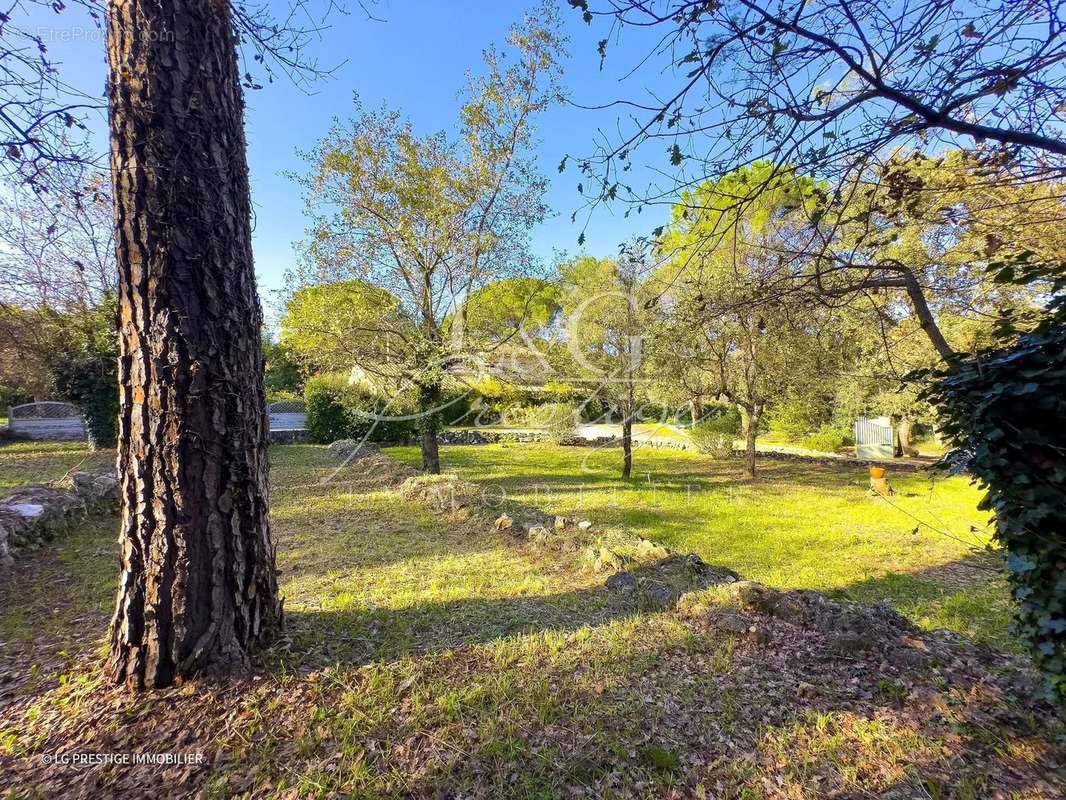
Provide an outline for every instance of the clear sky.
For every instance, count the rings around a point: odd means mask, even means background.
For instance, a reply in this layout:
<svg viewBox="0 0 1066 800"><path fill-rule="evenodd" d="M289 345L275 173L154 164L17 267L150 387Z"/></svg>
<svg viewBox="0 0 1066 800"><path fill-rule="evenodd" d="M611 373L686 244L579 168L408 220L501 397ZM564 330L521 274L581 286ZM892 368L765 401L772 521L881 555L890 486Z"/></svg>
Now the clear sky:
<svg viewBox="0 0 1066 800"><path fill-rule="evenodd" d="M348 14L331 16L330 26L310 48L322 66L341 65L332 76L312 86L310 95L283 78L247 95L247 134L255 216L254 248L261 293L268 304L294 259L293 243L303 236L306 223L299 189L281 173L306 169L295 150L308 149L327 132L333 116L348 117L354 91L371 107L384 102L408 116L420 133L455 129L459 90L465 85L465 71L480 68L482 48L494 43L504 46L507 28L535 5L533 0L385 0L370 8L382 21L370 20L352 0ZM556 169L564 154L590 154L597 128L615 129L616 111L589 111L571 105L554 108L540 119L538 158L542 172L552 181L547 199L555 215L532 233L534 252L549 260L556 249L579 253L576 241L582 225L570 222L571 213L581 204L576 188L580 176L572 167L562 174ZM621 85L618 79L646 54L652 43L626 31L627 41L611 41L609 58L601 72L596 43L609 34L603 25L586 26L579 13L562 3L561 14L571 53L563 80L574 102L583 105L599 104L624 96L632 99L643 95L646 80L655 78L655 69L644 69ZM75 7L56 16L46 11L40 20L53 58L60 62L63 78L89 92L102 95L105 75L103 40ZM636 233L645 233L665 220L646 214L623 219L621 207L614 214L602 208L593 215L583 250L596 255L610 255L624 239ZM95 139L102 152L106 147L106 123L102 116L92 121Z"/></svg>

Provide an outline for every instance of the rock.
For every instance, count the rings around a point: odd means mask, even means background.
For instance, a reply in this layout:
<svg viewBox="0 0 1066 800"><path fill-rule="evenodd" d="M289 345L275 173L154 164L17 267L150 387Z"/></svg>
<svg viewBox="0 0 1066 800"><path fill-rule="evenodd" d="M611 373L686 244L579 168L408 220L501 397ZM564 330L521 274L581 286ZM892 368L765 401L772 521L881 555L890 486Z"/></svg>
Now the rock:
<svg viewBox="0 0 1066 800"><path fill-rule="evenodd" d="M899 666L909 669L917 669L927 667L932 658L926 653L910 648L901 648L893 653L889 661Z"/></svg>
<svg viewBox="0 0 1066 800"><path fill-rule="evenodd" d="M637 557L643 560L657 560L667 558L670 552L665 548L650 541L645 539L641 539L636 549Z"/></svg>
<svg viewBox="0 0 1066 800"><path fill-rule="evenodd" d="M806 621L808 614L808 607L800 600L796 597L788 594L784 594L777 597L776 601L770 611L773 616L795 624L801 624Z"/></svg>
<svg viewBox="0 0 1066 800"><path fill-rule="evenodd" d="M534 544L543 545L550 543L552 536L551 532L545 527L540 525L535 525L528 528L528 537Z"/></svg>
<svg viewBox="0 0 1066 800"><path fill-rule="evenodd" d="M610 591L625 594L630 594L636 591L638 583L635 577L629 572L623 571L610 575L605 582L605 587Z"/></svg>
<svg viewBox="0 0 1066 800"><path fill-rule="evenodd" d="M498 532L508 531L513 528L514 521L508 514L502 514L493 522L493 529Z"/></svg>
<svg viewBox="0 0 1066 800"><path fill-rule="evenodd" d="M71 491L83 498L89 506L101 503L118 501L120 493L120 484L118 479L113 473L93 473L76 471L69 474L54 485L58 488Z"/></svg>
<svg viewBox="0 0 1066 800"><path fill-rule="evenodd" d="M623 569L624 563L622 557L610 549L605 547L600 547L595 558L594 568L596 572L607 571L619 571Z"/></svg>
<svg viewBox="0 0 1066 800"><path fill-rule="evenodd" d="M438 437L438 442L443 445L482 445L491 443L499 440L498 435L491 435L478 430L470 429L450 429L439 432Z"/></svg>
<svg viewBox="0 0 1066 800"><path fill-rule="evenodd" d="M644 591L644 595L651 605L663 607L671 605L675 602L676 598L675 591L670 587L664 584L653 583L646 586Z"/></svg>
<svg viewBox="0 0 1066 800"><path fill-rule="evenodd" d="M865 651L871 649L872 644L869 639L859 636L851 634L841 634L830 638L829 643L829 648L834 652L841 654L853 654Z"/></svg>
<svg viewBox="0 0 1066 800"><path fill-rule="evenodd" d="M729 585L729 592L744 606L760 613L771 614L781 593L754 581L736 581Z"/></svg>
<svg viewBox="0 0 1066 800"><path fill-rule="evenodd" d="M553 526L555 530L562 530L566 528L572 521L570 517L564 516L556 516L553 522Z"/></svg>
<svg viewBox="0 0 1066 800"><path fill-rule="evenodd" d="M583 520L577 523L578 528L583 531L589 531L592 527L592 522L588 520Z"/></svg>
<svg viewBox="0 0 1066 800"><path fill-rule="evenodd" d="M715 618L714 625L716 629L726 633L737 635L748 633L750 627L749 623L737 613L728 613L728 612Z"/></svg>
<svg viewBox="0 0 1066 800"><path fill-rule="evenodd" d="M49 540L72 519L113 504L118 499L119 483L113 472L73 472L54 485L28 485L14 491L0 501L0 566L9 566L21 552L32 550Z"/></svg>
<svg viewBox="0 0 1066 800"><path fill-rule="evenodd" d="M708 565L699 555L693 553L684 556L684 566L699 586L705 588L709 586L732 584L739 580L739 575L728 568Z"/></svg>

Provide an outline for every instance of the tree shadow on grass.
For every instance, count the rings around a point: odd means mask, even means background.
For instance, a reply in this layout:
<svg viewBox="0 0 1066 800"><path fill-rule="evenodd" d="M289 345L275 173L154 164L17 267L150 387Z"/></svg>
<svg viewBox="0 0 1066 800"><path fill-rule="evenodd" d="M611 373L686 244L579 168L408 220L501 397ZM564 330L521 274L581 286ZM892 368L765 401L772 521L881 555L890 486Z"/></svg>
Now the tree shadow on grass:
<svg viewBox="0 0 1066 800"><path fill-rule="evenodd" d="M590 586L547 595L477 596L443 600L418 601L407 605L369 607L363 603L349 610L298 610L287 614L286 639L273 654L296 668L316 668L331 664L357 665L493 642L510 637L546 632L562 632L601 626L644 613L671 608L680 594L709 586L712 581L695 574L678 555L628 569L633 583L615 591L605 586L605 574L589 575ZM714 574L720 576L727 570L715 569Z"/></svg>
<svg viewBox="0 0 1066 800"><path fill-rule="evenodd" d="M886 602L923 627L932 629L943 628L959 633L974 641L1014 653L1022 652L1020 645L1009 631L1015 604L1011 599L1004 559L994 552L976 549L969 554L951 561L909 572L892 572L858 581L834 591L829 595L862 603Z"/></svg>
<svg viewBox="0 0 1066 800"><path fill-rule="evenodd" d="M676 613L657 617L632 596L618 597L596 587L540 597L476 598L349 614L301 614L291 621L309 660L287 664L301 672L330 665L339 670L414 656L430 656L400 665L400 695L366 701L401 709L412 707L402 696L413 684L421 703L439 708L409 720L402 711L387 718L391 741L408 741L397 753L416 753L424 730L434 731L433 740L458 733L449 726L450 713L460 720L466 736L447 748L428 748L431 760L408 763L385 754L373 765L382 775L398 770L414 776L403 785L416 796L431 796L443 786L492 797L567 796L569 786L582 787L594 796L636 784L689 796L702 779L722 790L769 784L804 791L894 789L903 797L922 796L923 787L964 792L967 787L1046 791L1055 778L1055 721L1039 716L1048 710L994 674L999 656L958 642L958 661L895 659L894 654L905 645L890 636L870 650L844 653L833 649L829 634L745 610L741 618L759 633L726 633L715 624L720 607L679 627ZM570 631L589 626L590 638L558 640L559 659L545 658L550 648L534 642L516 662L476 648L523 634ZM350 696L323 724L322 739L332 741L369 713ZM656 564L633 571L642 581L657 581ZM1033 749L1005 747L1012 737L1028 737ZM609 624L627 621L637 625L614 633ZM455 657L436 662L431 655L448 650Z"/></svg>

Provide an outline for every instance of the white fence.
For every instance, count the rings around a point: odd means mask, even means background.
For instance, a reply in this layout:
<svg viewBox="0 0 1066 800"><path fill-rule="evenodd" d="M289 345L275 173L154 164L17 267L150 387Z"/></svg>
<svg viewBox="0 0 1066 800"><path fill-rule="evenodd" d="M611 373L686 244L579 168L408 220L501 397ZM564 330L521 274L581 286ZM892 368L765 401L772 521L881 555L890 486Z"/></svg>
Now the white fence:
<svg viewBox="0 0 1066 800"><path fill-rule="evenodd" d="M273 431L290 430L305 430L307 426L306 404L302 401L296 400L292 401L279 401L269 404L267 408L269 423L269 430Z"/></svg>
<svg viewBox="0 0 1066 800"><path fill-rule="evenodd" d="M10 407L8 414L8 427L11 434L17 437L37 440L42 439L83 439L86 435L84 420L78 408L70 403L59 401L42 401Z"/></svg>

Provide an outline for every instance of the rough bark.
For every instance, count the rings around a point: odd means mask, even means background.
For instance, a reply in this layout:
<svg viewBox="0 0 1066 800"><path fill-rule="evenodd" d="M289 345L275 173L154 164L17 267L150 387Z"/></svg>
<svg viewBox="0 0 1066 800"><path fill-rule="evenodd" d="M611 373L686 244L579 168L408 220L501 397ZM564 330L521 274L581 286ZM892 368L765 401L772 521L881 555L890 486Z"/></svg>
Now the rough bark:
<svg viewBox="0 0 1066 800"><path fill-rule="evenodd" d="M689 401L689 407L691 420L693 424L697 423L703 418L704 414L703 404L700 399L694 398Z"/></svg>
<svg viewBox="0 0 1066 800"><path fill-rule="evenodd" d="M631 416L627 414L624 418L622 424L622 438L623 456L622 479L627 480L630 478L632 470L632 420Z"/></svg>
<svg viewBox="0 0 1066 800"><path fill-rule="evenodd" d="M439 447L435 420L430 422L422 427L420 440L422 460L422 471L428 474L440 474L441 469L439 455Z"/></svg>
<svg viewBox="0 0 1066 800"><path fill-rule="evenodd" d="M441 469L440 465L438 435L439 425L439 413L438 409L441 395L439 387L422 387L420 391L420 400L421 418L419 422L419 427L422 463L422 472L429 474L440 474Z"/></svg>
<svg viewBox="0 0 1066 800"><path fill-rule="evenodd" d="M896 433L897 455L911 457L918 454L912 443L912 436L913 424L908 418L901 418L895 427Z"/></svg>
<svg viewBox="0 0 1066 800"><path fill-rule="evenodd" d="M229 671L246 665L250 650L270 639L282 622L267 502L267 426L262 381L261 312L256 291L251 246L249 187L243 128L243 105L229 5L223 0L113 0L108 13L109 98L120 312L120 428L118 456L122 496L121 522L122 568L107 668L114 679L133 688L164 687L197 673Z"/></svg>

